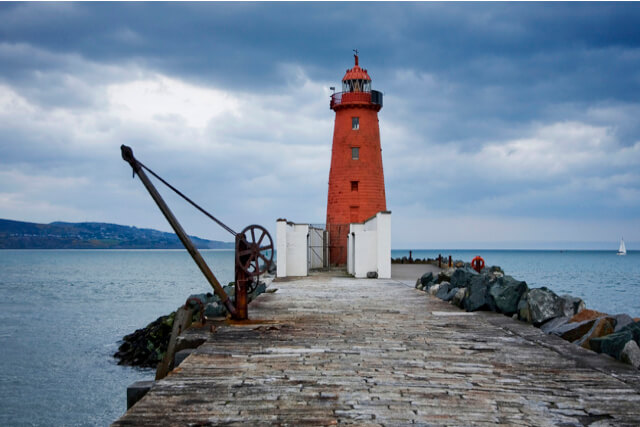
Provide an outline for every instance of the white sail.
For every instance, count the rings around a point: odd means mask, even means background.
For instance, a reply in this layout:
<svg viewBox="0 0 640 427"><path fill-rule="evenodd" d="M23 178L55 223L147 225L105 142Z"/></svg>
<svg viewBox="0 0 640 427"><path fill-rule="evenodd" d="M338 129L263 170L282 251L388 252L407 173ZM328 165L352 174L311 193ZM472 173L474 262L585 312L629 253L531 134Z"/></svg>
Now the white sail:
<svg viewBox="0 0 640 427"><path fill-rule="evenodd" d="M623 238L621 241L620 246L618 251L618 255L626 255L626 249Z"/></svg>

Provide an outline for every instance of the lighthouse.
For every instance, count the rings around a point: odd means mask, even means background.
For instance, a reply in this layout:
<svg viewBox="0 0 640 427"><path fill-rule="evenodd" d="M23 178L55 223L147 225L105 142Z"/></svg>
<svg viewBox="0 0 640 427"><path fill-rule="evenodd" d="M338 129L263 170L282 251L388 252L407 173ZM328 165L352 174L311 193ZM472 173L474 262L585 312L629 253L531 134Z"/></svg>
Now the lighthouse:
<svg viewBox="0 0 640 427"><path fill-rule="evenodd" d="M354 67L347 70L342 80L342 92L331 94L330 107L335 113L335 119L330 172L329 176L326 226L329 236L329 256L331 265L342 265L346 263L347 255L347 239L350 223L362 222L382 211L386 211L386 203L378 116L383 104L382 93L372 89L372 81L367 71L359 66L359 59L356 50Z"/></svg>

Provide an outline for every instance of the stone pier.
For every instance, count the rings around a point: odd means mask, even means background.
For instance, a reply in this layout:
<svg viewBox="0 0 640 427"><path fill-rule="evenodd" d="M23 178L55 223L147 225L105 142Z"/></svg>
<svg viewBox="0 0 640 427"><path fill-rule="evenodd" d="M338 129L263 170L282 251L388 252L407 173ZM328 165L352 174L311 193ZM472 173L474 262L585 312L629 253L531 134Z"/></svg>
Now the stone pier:
<svg viewBox="0 0 640 427"><path fill-rule="evenodd" d="M205 343L190 355L168 376L159 382L114 425L325 425L346 424L369 425L485 425L499 423L513 425L640 425L640 372L609 358L578 347L556 337L546 335L538 329L499 314L483 312L467 313L413 288L414 280L358 279L321 275L272 283L269 289L278 291L261 295L250 305L250 322L220 324Z"/></svg>

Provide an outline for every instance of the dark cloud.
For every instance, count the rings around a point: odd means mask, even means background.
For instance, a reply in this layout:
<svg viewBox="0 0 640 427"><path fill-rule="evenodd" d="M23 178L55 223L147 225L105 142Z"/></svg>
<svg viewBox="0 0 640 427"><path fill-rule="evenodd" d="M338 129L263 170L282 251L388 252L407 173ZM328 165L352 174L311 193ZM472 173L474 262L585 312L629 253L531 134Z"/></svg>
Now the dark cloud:
<svg viewBox="0 0 640 427"><path fill-rule="evenodd" d="M380 115L389 206L403 215L417 215L422 209L445 216L482 214L514 217L639 220L640 184L632 171L640 165L640 101L640 7L633 3L122 3L0 3L0 172L8 177L0 191L18 213L25 202L50 196L51 211L97 220L134 216L138 225L162 227L162 217L140 215L144 205L116 176L127 172L118 155L119 143L132 144L147 160L241 226L258 212L265 223L285 214L296 220L323 221L333 114L328 108L328 86L338 86L345 69L352 64L351 49L358 48L377 89L385 92L385 106ZM159 94L165 85L175 105L162 108L126 98L135 88ZM30 191L26 175L59 177L62 190ZM180 111L180 91L207 92L191 110ZM208 193L194 175L217 185ZM24 201L10 191L13 184L22 188ZM119 198L124 200L121 210L111 208ZM398 231L406 242L410 227ZM201 110L222 110L200 117ZM73 186L73 192L64 192L64 185ZM89 181L72 181L76 175Z"/></svg>

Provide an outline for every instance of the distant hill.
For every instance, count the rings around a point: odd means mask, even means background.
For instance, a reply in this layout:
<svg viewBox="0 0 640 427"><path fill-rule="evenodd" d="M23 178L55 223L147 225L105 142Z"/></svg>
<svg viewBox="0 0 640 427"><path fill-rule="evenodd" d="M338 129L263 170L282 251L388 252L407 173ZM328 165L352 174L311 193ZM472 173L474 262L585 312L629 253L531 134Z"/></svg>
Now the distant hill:
<svg viewBox="0 0 640 427"><path fill-rule="evenodd" d="M106 223L96 223L92 222L78 223L55 222L48 224L42 224L0 219L0 249L182 249L183 245L175 234L160 231ZM198 249L231 249L235 247L234 243L228 242L206 240L193 236L189 236Z"/></svg>

